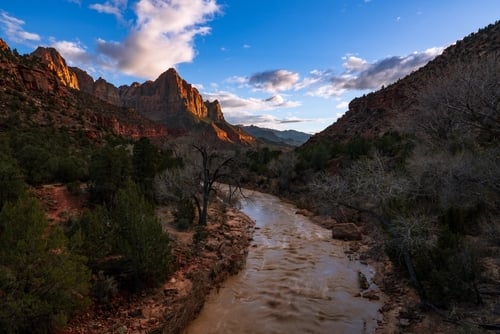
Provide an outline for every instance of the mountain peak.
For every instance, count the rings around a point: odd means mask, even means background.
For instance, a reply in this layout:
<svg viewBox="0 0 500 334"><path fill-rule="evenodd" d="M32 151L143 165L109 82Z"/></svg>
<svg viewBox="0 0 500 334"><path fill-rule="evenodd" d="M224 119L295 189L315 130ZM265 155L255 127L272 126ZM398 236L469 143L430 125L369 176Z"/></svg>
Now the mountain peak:
<svg viewBox="0 0 500 334"><path fill-rule="evenodd" d="M49 47L39 47L30 55L40 58L42 62L46 64L50 70L55 71L62 84L68 87L75 89L79 89L78 80L76 74L69 69L64 58L60 54L55 48Z"/></svg>
<svg viewBox="0 0 500 334"><path fill-rule="evenodd" d="M175 68L169 68L166 72L167 75L172 75L179 76L179 75Z"/></svg>

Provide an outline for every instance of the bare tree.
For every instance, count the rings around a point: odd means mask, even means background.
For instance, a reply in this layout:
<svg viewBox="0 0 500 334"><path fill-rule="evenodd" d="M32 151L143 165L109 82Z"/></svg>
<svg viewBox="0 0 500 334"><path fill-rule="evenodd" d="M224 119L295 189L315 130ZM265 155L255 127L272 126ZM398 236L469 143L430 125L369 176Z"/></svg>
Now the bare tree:
<svg viewBox="0 0 500 334"><path fill-rule="evenodd" d="M208 210L210 196L217 191L216 184L219 182L226 182L238 186L238 182L235 153L223 149L216 143L204 142L198 139L197 143L191 143L183 147L180 154L184 160L184 166L181 168L167 170L157 177L156 184L156 192L158 197L177 201L186 198L191 198L195 203L198 213L198 221L200 226L206 226Z"/></svg>
<svg viewBox="0 0 500 334"><path fill-rule="evenodd" d="M234 156L225 153L207 145L201 144L192 144L193 148L198 152L201 157L201 170L198 175L198 178L201 184L201 201L196 195L194 198L199 214L199 224L203 226L206 225L209 200L211 192L215 191L214 184L223 180L228 180L232 175L231 163L234 162Z"/></svg>
<svg viewBox="0 0 500 334"><path fill-rule="evenodd" d="M411 196L414 186L411 179L407 176L392 170L387 165L387 161L381 157L377 152L373 152L371 157L361 159L355 162L340 174L333 176L322 174L309 184L318 202L328 203L335 207L342 206L363 213L367 214L380 223L398 249L410 277L420 296L423 301L427 300L425 291L417 275L413 262L413 256L412 251L416 250L416 245L422 245L422 229L416 229L414 216L401 215L393 220L386 212L388 200L399 198L407 198Z"/></svg>
<svg viewBox="0 0 500 334"><path fill-rule="evenodd" d="M431 81L426 88L418 92L416 98L415 111L418 121L410 126L417 125L417 129L423 137L428 139L429 144L437 145L448 144L452 141L460 141L481 136L496 139L500 136L500 53L495 53L476 58L473 62L463 63L458 63L451 65L447 73Z"/></svg>

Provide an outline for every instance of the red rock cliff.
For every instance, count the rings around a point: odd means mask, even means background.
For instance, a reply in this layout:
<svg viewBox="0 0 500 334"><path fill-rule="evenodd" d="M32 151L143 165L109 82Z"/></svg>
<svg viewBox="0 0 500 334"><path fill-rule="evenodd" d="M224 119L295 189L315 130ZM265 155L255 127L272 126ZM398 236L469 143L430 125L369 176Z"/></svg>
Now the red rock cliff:
<svg viewBox="0 0 500 334"><path fill-rule="evenodd" d="M79 89L78 80L76 74L69 69L63 57L59 53L56 49L50 48L38 47L31 55L39 58L47 65L49 69L54 71L63 85L75 89Z"/></svg>

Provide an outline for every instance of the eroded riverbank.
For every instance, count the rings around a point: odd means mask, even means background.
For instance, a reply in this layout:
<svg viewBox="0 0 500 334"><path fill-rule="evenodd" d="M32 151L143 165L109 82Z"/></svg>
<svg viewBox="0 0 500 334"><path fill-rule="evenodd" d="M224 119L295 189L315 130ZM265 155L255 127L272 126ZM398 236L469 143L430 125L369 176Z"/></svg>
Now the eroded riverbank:
<svg viewBox="0 0 500 334"><path fill-rule="evenodd" d="M254 226L254 222L239 211L231 208L211 208L209 212L209 223L207 227L207 237L201 245L197 254L193 253L191 245L194 232L177 232L170 226L166 226L172 239L175 260L179 268L167 282L159 288L141 293L143 294L120 295L116 297L107 304L97 304L73 318L66 327L57 334L84 333L178 333L198 314L211 290L218 287L230 276L238 272L244 265ZM163 223L168 224L160 209L159 214Z"/></svg>

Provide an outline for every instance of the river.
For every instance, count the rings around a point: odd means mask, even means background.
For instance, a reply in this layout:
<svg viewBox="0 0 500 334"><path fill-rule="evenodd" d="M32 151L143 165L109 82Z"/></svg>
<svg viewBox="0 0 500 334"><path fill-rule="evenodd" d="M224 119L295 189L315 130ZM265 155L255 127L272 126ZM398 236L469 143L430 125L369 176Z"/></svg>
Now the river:
<svg viewBox="0 0 500 334"><path fill-rule="evenodd" d="M373 333L376 327L381 303L354 296L360 292L358 281L358 270L370 278L374 275L370 267L349 259L343 252L347 246L344 242L331 239L331 232L314 224L306 217L296 214L296 207L284 202L273 196L256 192L247 192L247 199L243 200L241 210L256 222L256 229L245 267L239 274L228 279L221 288L210 295L199 316L188 327L184 333L189 334L222 334L335 333Z"/></svg>

